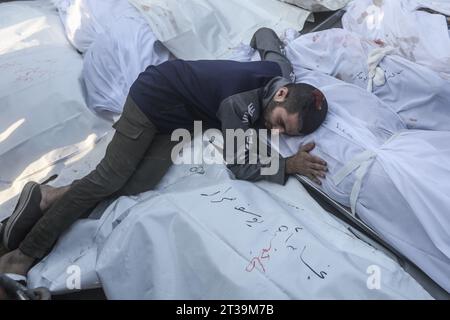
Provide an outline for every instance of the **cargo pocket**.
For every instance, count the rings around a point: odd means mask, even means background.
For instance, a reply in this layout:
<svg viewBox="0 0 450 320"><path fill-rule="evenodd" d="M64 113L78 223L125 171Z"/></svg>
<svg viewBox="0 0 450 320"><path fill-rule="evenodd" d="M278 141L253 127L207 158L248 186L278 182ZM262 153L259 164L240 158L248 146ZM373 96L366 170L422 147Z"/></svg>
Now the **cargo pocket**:
<svg viewBox="0 0 450 320"><path fill-rule="evenodd" d="M128 119L122 116L112 127L118 132L127 137L131 139L136 140L141 136L145 129L140 126L141 125L131 123Z"/></svg>

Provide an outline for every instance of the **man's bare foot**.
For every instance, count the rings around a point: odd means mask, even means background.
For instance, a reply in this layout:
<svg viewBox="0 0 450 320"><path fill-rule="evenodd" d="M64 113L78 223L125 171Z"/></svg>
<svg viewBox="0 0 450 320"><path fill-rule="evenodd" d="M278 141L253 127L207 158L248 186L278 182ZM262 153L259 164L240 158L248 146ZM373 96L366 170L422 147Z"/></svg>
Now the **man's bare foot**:
<svg viewBox="0 0 450 320"><path fill-rule="evenodd" d="M61 187L53 187L45 185L41 185L40 187L41 193L41 198L40 209L44 212L66 193L69 189L70 188L69 186Z"/></svg>
<svg viewBox="0 0 450 320"><path fill-rule="evenodd" d="M35 259L24 254L18 249L10 252L0 258L0 273L12 273L20 275L26 276L29 270L34 263ZM8 298L5 292L0 287L0 300L4 300Z"/></svg>

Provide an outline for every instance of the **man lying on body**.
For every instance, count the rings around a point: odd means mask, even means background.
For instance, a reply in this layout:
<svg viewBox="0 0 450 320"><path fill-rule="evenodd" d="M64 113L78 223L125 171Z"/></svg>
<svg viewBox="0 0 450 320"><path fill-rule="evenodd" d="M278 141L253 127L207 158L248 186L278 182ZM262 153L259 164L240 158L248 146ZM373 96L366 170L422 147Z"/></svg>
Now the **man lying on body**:
<svg viewBox="0 0 450 320"><path fill-rule="evenodd" d="M25 275L34 264L48 254L59 236L78 219L86 215L101 201L107 198L138 194L154 188L172 164L171 151L174 144L171 140L171 133L178 128L192 130L194 121L201 121L207 128L234 129L265 128L289 135L312 132L320 125L327 113L327 106L322 94L311 86L292 83L292 68L289 61L283 55L281 42L272 30L264 28L257 31L252 40L252 46L260 52L263 61L242 63L231 61L170 61L157 66L150 66L141 74L132 86L121 117L114 126L116 133L107 148L105 156L92 172L69 186L56 188L32 182L27 183L19 197L18 204L9 219L5 221L2 233L3 244L10 252L0 258L0 272L14 275L18 278ZM323 159L309 155L315 144L304 145L293 157L283 158L279 155L274 158L278 163L278 169L273 175L263 175L262 170L268 165L260 163L228 164L229 168L237 178L252 181L263 179L284 185L288 174L303 174L320 183L318 178L324 177L327 167ZM250 147L245 143L235 147L234 158L243 157L248 160Z"/></svg>

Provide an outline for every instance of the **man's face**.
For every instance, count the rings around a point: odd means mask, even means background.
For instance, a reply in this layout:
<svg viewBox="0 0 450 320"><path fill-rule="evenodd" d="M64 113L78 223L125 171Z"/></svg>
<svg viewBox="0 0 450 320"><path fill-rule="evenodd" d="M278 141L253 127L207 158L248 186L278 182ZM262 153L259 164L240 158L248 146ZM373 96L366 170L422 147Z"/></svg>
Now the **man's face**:
<svg viewBox="0 0 450 320"><path fill-rule="evenodd" d="M269 129L277 131L281 134L287 134L285 135L295 136L300 134L299 113L289 114L286 109L282 106L278 106L273 109L271 113L267 116L265 125Z"/></svg>
<svg viewBox="0 0 450 320"><path fill-rule="evenodd" d="M305 114L300 114L300 112L294 113L290 113L285 109L284 104L288 95L288 88L283 87L278 90L273 99L278 105L270 111L268 110L264 117L265 121L265 126L269 129L278 131L280 134L284 134L292 136L302 135L301 130L305 129L306 133L310 128L305 127L304 119ZM320 90L316 89L311 92L315 110L320 111L322 110L325 98L323 94ZM314 116L306 119L307 122L309 118L309 124L314 126L314 123L317 122L317 115L320 117L319 113L310 114Z"/></svg>
<svg viewBox="0 0 450 320"><path fill-rule="evenodd" d="M283 106L283 101L284 103L288 93L288 88L283 87L278 90L273 99L273 100L279 104L270 113L265 116L265 125L268 129L272 130L277 131L281 134L284 134L294 136L299 135L301 130L300 123L300 116L298 112L290 114Z"/></svg>

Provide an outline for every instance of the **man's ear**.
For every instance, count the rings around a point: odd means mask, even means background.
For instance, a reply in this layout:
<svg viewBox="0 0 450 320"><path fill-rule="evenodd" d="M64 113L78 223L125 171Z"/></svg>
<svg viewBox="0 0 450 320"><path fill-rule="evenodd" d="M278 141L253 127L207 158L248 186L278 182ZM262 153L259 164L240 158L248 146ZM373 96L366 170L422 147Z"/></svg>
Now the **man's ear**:
<svg viewBox="0 0 450 320"><path fill-rule="evenodd" d="M283 103L285 100L288 94L289 90L287 87L281 87L276 93L273 99L275 102L279 103Z"/></svg>
<svg viewBox="0 0 450 320"><path fill-rule="evenodd" d="M315 103L315 107L317 110L321 110L322 105L324 98L325 98L323 94L320 90L316 89L312 92L312 94L314 98Z"/></svg>

